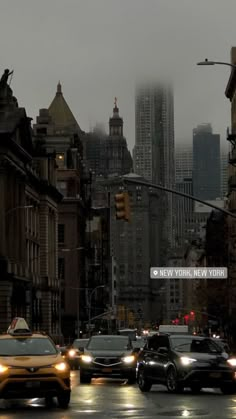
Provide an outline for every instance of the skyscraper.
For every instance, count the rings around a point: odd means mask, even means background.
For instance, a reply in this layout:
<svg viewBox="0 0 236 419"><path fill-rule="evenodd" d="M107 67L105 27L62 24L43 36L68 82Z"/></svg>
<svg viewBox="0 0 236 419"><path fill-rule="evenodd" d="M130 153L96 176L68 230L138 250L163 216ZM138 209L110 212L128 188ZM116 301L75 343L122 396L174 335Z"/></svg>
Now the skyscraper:
<svg viewBox="0 0 236 419"><path fill-rule="evenodd" d="M188 144L180 143L176 144L175 151L175 182L178 183L183 182L183 179L190 178L188 179L192 178L193 163L192 161L193 159L192 154L192 145Z"/></svg>
<svg viewBox="0 0 236 419"><path fill-rule="evenodd" d="M220 134L213 134L211 124L202 124L193 130L193 195L204 200L214 200L221 196L221 179L220 156Z"/></svg>
<svg viewBox="0 0 236 419"><path fill-rule="evenodd" d="M172 87L168 84L154 83L156 84L143 84L137 88L135 102L136 134L134 152L134 171L141 176L153 183L173 188L175 179L174 142L174 104ZM160 192L159 206L158 210L159 214L159 222L162 226L161 241L164 247L173 245L173 195Z"/></svg>

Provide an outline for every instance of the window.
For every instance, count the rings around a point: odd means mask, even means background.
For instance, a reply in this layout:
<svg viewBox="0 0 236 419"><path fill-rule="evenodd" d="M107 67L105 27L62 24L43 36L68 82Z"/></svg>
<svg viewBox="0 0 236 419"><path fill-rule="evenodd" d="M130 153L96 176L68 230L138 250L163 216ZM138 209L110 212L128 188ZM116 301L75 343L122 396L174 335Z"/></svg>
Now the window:
<svg viewBox="0 0 236 419"><path fill-rule="evenodd" d="M60 153L56 154L56 161L59 168L64 168L65 166L65 157L64 153Z"/></svg>
<svg viewBox="0 0 236 419"><path fill-rule="evenodd" d="M58 243L61 244L59 243L64 243L65 235L65 228L64 224L58 224Z"/></svg>
<svg viewBox="0 0 236 419"><path fill-rule="evenodd" d="M148 349L155 351L156 351L161 347L165 347L169 348L169 342L167 337L165 336L155 336L151 337L148 343Z"/></svg>
<svg viewBox="0 0 236 419"><path fill-rule="evenodd" d="M37 130L37 134L41 134L46 135L47 133L47 128L45 127L41 127L43 128L37 128L36 132Z"/></svg>
<svg viewBox="0 0 236 419"><path fill-rule="evenodd" d="M65 277L65 262L64 258L58 258L58 275L59 279L64 279Z"/></svg>
<svg viewBox="0 0 236 419"><path fill-rule="evenodd" d="M63 196L67 196L67 182L63 181L58 181L57 184L57 188L59 191Z"/></svg>

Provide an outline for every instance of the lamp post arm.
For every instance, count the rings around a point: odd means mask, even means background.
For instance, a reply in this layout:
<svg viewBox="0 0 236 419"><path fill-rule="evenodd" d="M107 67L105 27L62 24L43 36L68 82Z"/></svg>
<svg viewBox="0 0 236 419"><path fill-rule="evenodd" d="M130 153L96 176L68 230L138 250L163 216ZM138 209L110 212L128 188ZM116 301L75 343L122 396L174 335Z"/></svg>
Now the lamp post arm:
<svg viewBox="0 0 236 419"><path fill-rule="evenodd" d="M225 65L230 67L234 69L236 68L236 64L231 63L227 62L218 61L214 61L206 59L205 60L197 63L197 65L202 66L219 65Z"/></svg>

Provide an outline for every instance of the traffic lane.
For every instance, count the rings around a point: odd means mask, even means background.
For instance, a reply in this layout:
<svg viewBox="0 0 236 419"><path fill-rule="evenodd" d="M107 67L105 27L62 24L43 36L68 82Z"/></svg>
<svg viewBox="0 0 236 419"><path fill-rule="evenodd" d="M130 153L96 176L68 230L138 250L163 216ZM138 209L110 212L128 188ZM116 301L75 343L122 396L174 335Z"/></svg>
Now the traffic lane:
<svg viewBox="0 0 236 419"><path fill-rule="evenodd" d="M168 417L173 418L187 417L192 418L197 418L226 419L224 418L236 419L236 396L226 396L216 389L204 389L200 395L193 395L191 391L186 390L183 394L177 395L168 393L166 387L158 385L152 387L152 390L148 393L141 393L137 385L129 386L123 382L122 384L115 381L102 379L92 380L92 385L82 385L79 390L81 398L80 409L78 413L82 412L84 403L90 403L91 406L96 406L94 413L96 418L102 418L108 415L113 418L131 418L133 419L142 417L146 419L157 418L164 419ZM104 389L104 391L96 392L97 387Z"/></svg>
<svg viewBox="0 0 236 419"><path fill-rule="evenodd" d="M178 395L173 395L168 393L165 387L161 386L153 386L149 393L141 393L137 385L127 385L123 380L94 379L90 385L85 384L79 385L79 372L72 372L72 378L73 388L70 407L68 410L60 410L55 404L50 410L45 407L43 400L36 399L28 401L0 401L0 417L4 419L19 418L41 418L46 417L50 414L51 418L68 419L73 418L88 419L92 418L99 419L103 419L108 416L112 419L138 419L143 418L148 419L181 418L185 417L192 418L223 419L227 418L236 419L236 396L224 396L219 391L211 389L205 390L199 395L193 395L190 390Z"/></svg>

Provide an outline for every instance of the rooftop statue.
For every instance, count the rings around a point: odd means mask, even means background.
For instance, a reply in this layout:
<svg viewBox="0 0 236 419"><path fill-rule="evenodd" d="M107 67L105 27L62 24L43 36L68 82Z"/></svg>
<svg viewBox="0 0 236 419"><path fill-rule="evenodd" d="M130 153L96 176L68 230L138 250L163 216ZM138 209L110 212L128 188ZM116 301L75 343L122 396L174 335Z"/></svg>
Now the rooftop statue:
<svg viewBox="0 0 236 419"><path fill-rule="evenodd" d="M5 93L6 88L9 87L7 81L8 83L8 80L9 76L13 74L13 69L11 72L9 69L5 69L3 74L0 80L0 94Z"/></svg>

